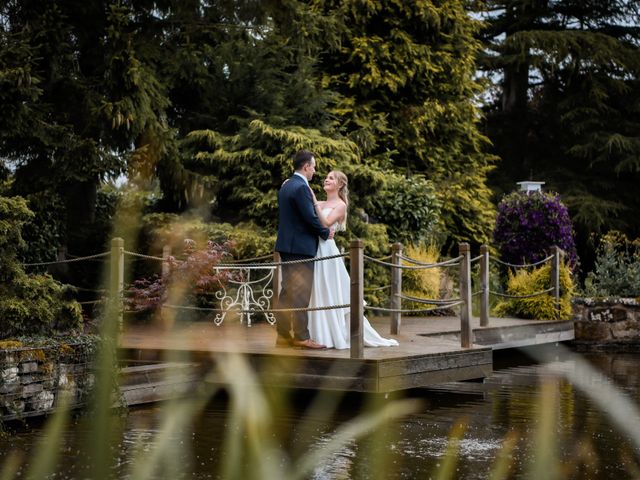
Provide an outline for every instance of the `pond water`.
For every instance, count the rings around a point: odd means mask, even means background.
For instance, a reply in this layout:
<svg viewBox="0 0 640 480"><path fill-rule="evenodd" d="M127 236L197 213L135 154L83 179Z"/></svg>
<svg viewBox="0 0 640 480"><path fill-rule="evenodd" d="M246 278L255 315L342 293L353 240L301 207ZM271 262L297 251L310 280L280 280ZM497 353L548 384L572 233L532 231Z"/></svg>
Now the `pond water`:
<svg viewBox="0 0 640 480"><path fill-rule="evenodd" d="M358 440L351 438L335 453L324 457L307 478L379 479L436 478L446 462L445 455L453 426L461 422L465 425L457 450L457 461L449 478L486 479L496 470L496 458L508 453L509 478L541 478L536 469L542 455L551 455L553 468L543 474L545 478L607 479L638 478L639 450L626 433L611 420L608 409L617 408L613 403L602 405L559 373L576 372L576 359L573 352L559 346L496 353L493 375L481 381L450 383L408 392L407 396L424 402L417 412L393 422ZM218 394L186 428L173 430L168 439L158 435L167 406L158 404L136 408L117 418L123 431L113 444L112 478L126 478L131 470L135 450L151 452L160 441L169 441L171 455L157 459L159 468L150 478L224 478L223 465L234 452L227 451L224 440L238 427L229 417L230 400ZM324 402L336 402L337 408L331 416L307 413L314 400L315 392L298 392L288 396L288 408L273 415L270 433L274 443L257 454L283 466L313 448L329 444L339 428L365 410L375 411L395 400L381 395L366 397L362 395L326 396ZM640 405L640 354L601 354L579 355L595 368L587 382L593 393L600 393L612 383L634 405ZM91 415L73 417L57 442L60 454L56 474L50 478L91 478L90 460L82 447L86 435L91 435ZM17 452L22 465L18 470L19 475L27 471L36 444L43 437L44 421L31 421L26 424L11 425L9 435L0 438L0 478L3 464ZM636 410L624 417L630 424L640 421ZM240 462L249 461L250 451L238 452ZM539 432L548 420L546 436ZM513 446L510 451L505 448L505 438ZM255 478L271 478L265 472ZM540 408L550 415L540 415Z"/></svg>

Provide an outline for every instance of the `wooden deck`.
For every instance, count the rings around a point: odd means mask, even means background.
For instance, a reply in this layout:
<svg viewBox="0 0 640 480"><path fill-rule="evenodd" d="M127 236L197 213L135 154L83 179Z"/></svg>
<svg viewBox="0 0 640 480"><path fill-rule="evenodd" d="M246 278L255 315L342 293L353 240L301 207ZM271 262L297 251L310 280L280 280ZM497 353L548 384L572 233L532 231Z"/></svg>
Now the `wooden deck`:
<svg viewBox="0 0 640 480"><path fill-rule="evenodd" d="M370 318L372 325L385 336L396 338L400 342L400 347L364 348L364 359L351 359L349 350L332 349L317 351L275 347L276 328L260 322L248 328L232 321L220 327L201 322L179 328L127 327L121 339L121 348L124 358L136 361L163 362L178 358L186 362L196 362L207 365L208 370L226 356L236 353L242 354L258 373L258 378L266 384L297 388L327 389L379 393L426 386L446 382L482 378L492 372L492 350L496 349L556 342L573 339L573 323L569 321L555 322L491 318L489 327L479 328L478 319L472 320L475 342L471 349L460 348L459 333L459 319L455 317L408 317L403 319L400 336L389 336L389 318Z"/></svg>

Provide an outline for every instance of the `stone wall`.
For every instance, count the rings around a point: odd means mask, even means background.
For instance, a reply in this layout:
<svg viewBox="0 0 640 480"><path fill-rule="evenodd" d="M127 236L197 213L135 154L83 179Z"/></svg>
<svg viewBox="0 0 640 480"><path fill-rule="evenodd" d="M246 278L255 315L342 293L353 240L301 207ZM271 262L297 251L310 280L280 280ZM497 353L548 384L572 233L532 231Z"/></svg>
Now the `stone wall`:
<svg viewBox="0 0 640 480"><path fill-rule="evenodd" d="M85 343L69 344L48 347L25 347L9 348L0 350L0 421L8 420L49 413L54 409L62 391L69 392L72 407L83 404L94 383L94 375L90 364L93 345Z"/></svg>
<svg viewBox="0 0 640 480"><path fill-rule="evenodd" d="M635 298L607 298L603 299L581 298L573 298L573 317L575 328L575 344L583 349L600 350L633 351L640 351L640 303Z"/></svg>

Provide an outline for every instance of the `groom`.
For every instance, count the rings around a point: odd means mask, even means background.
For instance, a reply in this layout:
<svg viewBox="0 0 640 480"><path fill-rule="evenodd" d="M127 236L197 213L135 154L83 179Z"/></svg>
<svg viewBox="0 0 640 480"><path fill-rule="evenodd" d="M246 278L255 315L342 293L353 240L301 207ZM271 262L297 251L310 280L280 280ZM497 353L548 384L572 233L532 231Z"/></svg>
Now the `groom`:
<svg viewBox="0 0 640 480"><path fill-rule="evenodd" d="M310 259L316 256L318 245L318 237L325 239L332 238L333 232L328 228L324 227L317 216L309 184L315 172L316 162L312 153L304 150L296 153L293 159L294 174L283 185L278 193L279 215L279 224L275 250L280 253L281 261L286 262L294 260ZM295 263L282 265L281 288L279 299L279 308L308 308L313 280L314 262ZM326 347L311 340L308 329L308 311L295 311L278 314L276 346L293 346L311 349L322 349ZM293 327L293 338L290 332Z"/></svg>

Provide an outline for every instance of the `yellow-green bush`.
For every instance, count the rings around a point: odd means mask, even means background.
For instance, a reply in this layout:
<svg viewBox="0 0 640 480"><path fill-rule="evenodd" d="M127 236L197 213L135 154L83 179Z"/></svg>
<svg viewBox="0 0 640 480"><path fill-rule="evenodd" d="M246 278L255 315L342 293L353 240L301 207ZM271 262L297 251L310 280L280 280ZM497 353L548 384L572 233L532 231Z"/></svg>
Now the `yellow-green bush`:
<svg viewBox="0 0 640 480"><path fill-rule="evenodd" d="M511 316L528 319L557 320L557 312L554 298L550 293L528 298L504 299L496 305L494 313L498 316ZM520 270L515 274L509 273L506 293L510 295L530 295L547 289L552 286L551 271L551 264L546 264L532 271ZM568 319L571 315L571 298L573 294L574 287L570 269L563 263L560 269L560 319Z"/></svg>
<svg viewBox="0 0 640 480"><path fill-rule="evenodd" d="M433 268L417 269L404 269L402 272L402 292L404 295L427 299L440 299L440 293L442 270L438 267ZM423 263L437 263L439 260L439 249L433 244L427 245L419 244L417 245L408 245L404 250L404 256L408 257ZM432 305L406 300L402 300L402 309L421 310L432 308ZM415 266L417 265L409 262L403 261L403 265L410 266ZM409 315L424 315L424 313L410 314Z"/></svg>

